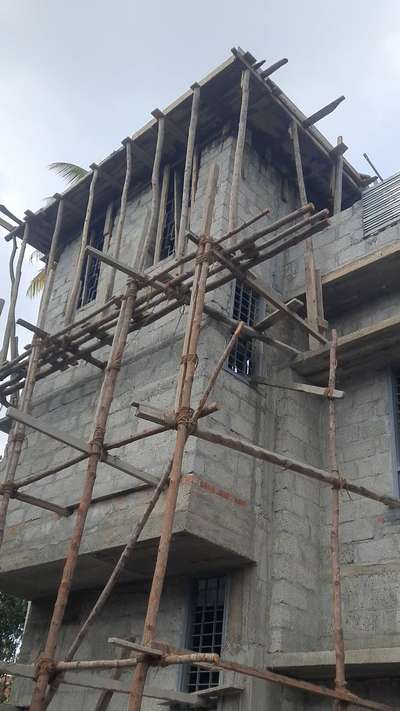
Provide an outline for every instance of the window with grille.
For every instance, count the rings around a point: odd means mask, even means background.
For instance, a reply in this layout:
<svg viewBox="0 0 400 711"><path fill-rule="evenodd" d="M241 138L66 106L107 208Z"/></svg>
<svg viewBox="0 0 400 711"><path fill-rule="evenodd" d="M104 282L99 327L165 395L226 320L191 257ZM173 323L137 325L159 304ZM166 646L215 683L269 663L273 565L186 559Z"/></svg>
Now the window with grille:
<svg viewBox="0 0 400 711"><path fill-rule="evenodd" d="M226 581L224 577L210 577L196 580L194 586L192 607L191 612L189 641L190 649L196 652L214 653L221 654L224 621ZM194 666L190 666L187 671L186 684L187 691L193 692L219 685L219 672Z"/></svg>
<svg viewBox="0 0 400 711"><path fill-rule="evenodd" d="M258 295L250 288L237 281L235 287L233 310L233 319L242 321L248 325L253 325L256 319ZM254 349L252 340L243 336L238 338L234 347L229 355L228 364L229 369L238 374L249 376L253 373L254 367Z"/></svg>
<svg viewBox="0 0 400 711"><path fill-rule="evenodd" d="M160 259L162 260L174 254L175 250L175 232L176 228L175 219L175 182L171 175L168 185L168 192L165 207L164 223L160 251Z"/></svg>
<svg viewBox="0 0 400 711"><path fill-rule="evenodd" d="M100 260L92 256L86 255L83 265L81 277L81 283L78 304L78 309L96 299L98 284L101 264ZM95 220L91 226L89 236L88 243L99 251L103 250L104 239L105 213Z"/></svg>
<svg viewBox="0 0 400 711"><path fill-rule="evenodd" d="M400 493L400 370L395 370L392 375L393 401L394 428L395 436L394 450L395 454L395 475L396 479L395 484L395 492L398 496Z"/></svg>

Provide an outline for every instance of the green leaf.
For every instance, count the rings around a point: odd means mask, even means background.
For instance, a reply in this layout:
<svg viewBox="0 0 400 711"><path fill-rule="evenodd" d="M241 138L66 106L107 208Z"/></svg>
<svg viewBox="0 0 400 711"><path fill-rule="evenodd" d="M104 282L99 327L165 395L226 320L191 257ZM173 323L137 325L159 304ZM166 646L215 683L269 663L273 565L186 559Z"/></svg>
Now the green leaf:
<svg viewBox="0 0 400 711"><path fill-rule="evenodd" d="M85 176L89 171L77 165L72 163L60 162L54 162L49 165L49 169L55 172L63 178L70 184L75 184Z"/></svg>
<svg viewBox="0 0 400 711"><path fill-rule="evenodd" d="M39 250L35 250L30 254L29 259L30 263L32 264L36 263L42 259L43 255Z"/></svg>
<svg viewBox="0 0 400 711"><path fill-rule="evenodd" d="M14 661L23 629L27 604L25 600L13 597L4 593L0 593L0 659L3 661Z"/></svg>
<svg viewBox="0 0 400 711"><path fill-rule="evenodd" d="M46 274L46 267L40 270L37 274L31 281L28 287L27 292L27 296L32 299L36 297L43 290L45 282Z"/></svg>

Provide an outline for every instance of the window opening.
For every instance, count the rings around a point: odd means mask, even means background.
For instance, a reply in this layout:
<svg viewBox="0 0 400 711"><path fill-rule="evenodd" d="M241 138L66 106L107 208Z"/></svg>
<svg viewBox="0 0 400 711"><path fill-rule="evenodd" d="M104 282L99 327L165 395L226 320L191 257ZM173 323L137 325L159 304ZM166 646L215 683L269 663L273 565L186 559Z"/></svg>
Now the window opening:
<svg viewBox="0 0 400 711"><path fill-rule="evenodd" d="M226 580L223 576L197 579L194 586L190 626L190 649L196 652L213 653L221 654L224 621ZM188 668L186 689L189 693L219 685L219 671L203 669L192 665Z"/></svg>
<svg viewBox="0 0 400 711"><path fill-rule="evenodd" d="M253 325L256 319L258 296L251 288L237 281L235 287L233 310L233 319L242 321L248 325ZM236 343L229 356L228 361L228 368L235 373L250 376L254 370L254 345L252 339L242 336L237 339Z"/></svg>
<svg viewBox="0 0 400 711"><path fill-rule="evenodd" d="M83 265L81 277L81 284L78 302L78 309L96 299L101 264L99 259L92 256L86 255ZM105 213L94 221L90 229L88 244L100 251L103 251L104 241Z"/></svg>

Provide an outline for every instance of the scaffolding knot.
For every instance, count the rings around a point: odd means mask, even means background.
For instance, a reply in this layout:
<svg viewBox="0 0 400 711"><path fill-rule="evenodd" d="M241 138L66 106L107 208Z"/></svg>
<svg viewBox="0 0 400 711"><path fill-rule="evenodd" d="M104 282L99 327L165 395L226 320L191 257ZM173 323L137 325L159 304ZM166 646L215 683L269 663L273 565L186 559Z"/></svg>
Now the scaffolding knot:
<svg viewBox="0 0 400 711"><path fill-rule="evenodd" d="M35 669L34 678L36 679L41 676L45 675L49 677L49 681L55 677L57 671L56 664L55 660L50 657L48 657L43 654L39 656L36 662Z"/></svg>
<svg viewBox="0 0 400 711"><path fill-rule="evenodd" d="M12 482L5 482L0 485L0 494L2 495L7 494L11 497L13 497L15 493L16 489L15 484Z"/></svg>
<svg viewBox="0 0 400 711"><path fill-rule="evenodd" d="M102 449L102 447L104 440L106 430L104 426L97 425L94 430L94 433L90 443L93 449L93 447L94 447Z"/></svg>
<svg viewBox="0 0 400 711"><path fill-rule="evenodd" d="M196 353L192 354L186 354L181 357L181 364L183 364L194 363L194 367L196 370L198 365L199 359Z"/></svg>
<svg viewBox="0 0 400 711"><path fill-rule="evenodd" d="M195 263L196 265L204 263L210 263L212 257L212 253L210 252L202 252L202 253L196 256Z"/></svg>
<svg viewBox="0 0 400 711"><path fill-rule="evenodd" d="M182 406L176 414L176 425L184 424L189 428L192 423L193 412L194 412L192 408Z"/></svg>

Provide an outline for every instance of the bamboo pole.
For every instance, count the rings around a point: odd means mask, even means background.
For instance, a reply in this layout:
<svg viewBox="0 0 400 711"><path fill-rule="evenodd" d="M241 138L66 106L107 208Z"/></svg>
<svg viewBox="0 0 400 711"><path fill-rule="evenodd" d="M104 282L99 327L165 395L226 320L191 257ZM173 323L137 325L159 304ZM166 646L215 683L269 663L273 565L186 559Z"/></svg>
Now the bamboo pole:
<svg viewBox="0 0 400 711"><path fill-rule="evenodd" d="M192 167L190 202L190 208L189 225L191 228L192 222L192 217L194 212L196 196L198 180L199 164L199 148L195 145L194 149Z"/></svg>
<svg viewBox="0 0 400 711"><path fill-rule="evenodd" d="M337 156L334 174L334 193L333 210L333 214L336 214L340 212L342 208L342 191L343 169L343 153L339 152ZM340 146L344 142L340 135L337 140L337 145Z"/></svg>
<svg viewBox="0 0 400 711"><path fill-rule="evenodd" d="M238 131L235 153L230 198L228 224L228 231L233 230L237 224L237 219L238 199L242 172L244 148L245 144L250 88L250 70L246 69L242 72L241 83L242 96Z"/></svg>
<svg viewBox="0 0 400 711"><path fill-rule="evenodd" d="M154 256L154 263L159 263L161 256L161 250L164 228L165 222L166 208L168 196L171 169L169 164L166 164L163 170L163 174L161 192L159 214L157 228Z"/></svg>
<svg viewBox="0 0 400 711"><path fill-rule="evenodd" d="M106 711L108 708L113 696L113 691L109 689L102 691L97 701L95 706L94 711ZM130 650L126 648L121 648L120 653L121 659L125 659L134 656L134 653ZM119 680L121 676L123 670L119 669L113 669L111 675L111 680ZM131 639L135 639L133 636Z"/></svg>
<svg viewBox="0 0 400 711"><path fill-rule="evenodd" d="M70 324L73 320L79 295L81 275L84 263L85 255L85 250L88 240L92 212L94 200L95 188L99 172L96 167L93 172L90 184L86 213L82 233L80 247L76 264L74 270L74 276L66 306L65 315L65 320L66 324Z"/></svg>
<svg viewBox="0 0 400 711"><path fill-rule="evenodd" d="M133 331L157 320L180 306L188 298L193 281L192 277L193 271L191 270L185 274L172 278L168 282L168 288L171 296L173 287L183 284L182 288L178 291L174 301L169 301L166 307L145 318L144 311L152 313L157 305L161 305L166 296L155 296L149 300L148 296L137 300L136 316L129 329ZM280 252L288 246L302 241L325 226L324 210L298 224L290 227L271 239L259 248L259 256L246 262L246 268L260 263ZM95 328L89 324L83 326L73 337L75 345L80 345L88 341L95 342L88 350L93 351L104 346L104 338L109 339L108 331L113 328L117 320L113 315L109 315L96 322ZM21 374L19 371L17 377L4 384L1 393L4 397L22 388ZM231 281L232 277L229 273L217 279L211 279L206 286L207 293ZM254 241L283 225L284 221L280 220L251 237ZM291 234L295 231L294 237L284 244L278 246L266 253L263 250L279 239L282 240L287 234ZM65 356L62 365L53 364L46 370L38 374L37 379L44 377L58 370L72 359L65 361ZM18 358L17 363L6 369L1 369L1 378L6 377L13 368L18 367L21 362ZM224 266L217 264L210 269L210 277L224 270ZM299 210L286 217L285 222L289 222L303 211ZM231 262L237 267L241 266L240 257L234 257ZM51 348L43 351L51 364ZM250 237L239 243L238 247L249 243ZM322 341L326 341L325 337L317 335ZM173 266L163 272L168 273ZM296 229L301 231L296 235ZM186 262L188 257L183 258Z"/></svg>
<svg viewBox="0 0 400 711"><path fill-rule="evenodd" d="M122 234L125 221L127 204L127 198L131 180L132 170L132 143L130 138L126 138L123 142L125 146L126 154L126 170L124 183L121 197L120 210L115 236L115 240L113 252L113 257L118 260L119 258L122 238ZM116 270L112 268L110 276L105 298L107 302L112 297L115 283Z"/></svg>
<svg viewBox="0 0 400 711"><path fill-rule="evenodd" d="M39 472L17 480L15 482L15 488L18 489L24 487L48 477L85 460L89 456L86 454L82 454L78 456L68 460L65 463L61 464L43 472Z"/></svg>
<svg viewBox="0 0 400 711"><path fill-rule="evenodd" d="M205 296L205 289L208 271L208 261L211 255L210 233L215 200L218 172L214 164L210 169L207 190L207 199L205 209L203 234L198 247L194 281L191 294L191 300L187 319L177 391L177 431L169 487L166 500L158 551L148 603L143 635L143 644L151 645L154 635L169 554L178 493L182 474L182 463L187 438L189 434L191 395L193 381L197 363L197 348ZM140 711L148 668L148 662L141 662L137 666L133 675L127 711Z"/></svg>
<svg viewBox="0 0 400 711"><path fill-rule="evenodd" d="M29 222L25 222L23 238L21 242L16 266L14 280L11 285L10 301L4 333L2 346L0 354L0 367L7 359L8 349L10 341L15 329L15 312L21 278L22 266L29 235ZM14 247L12 254L15 254ZM11 275L11 266L10 268L10 277Z"/></svg>
<svg viewBox="0 0 400 711"><path fill-rule="evenodd" d="M14 486L15 477L20 458L23 443L25 436L25 426L21 423L15 423L10 436L10 444L7 456L6 470L0 506L0 548L3 542L8 508L10 499L15 487ZM63 201L59 200L57 215L46 270L45 284L41 299L38 318L38 326L43 326L47 317L48 307L53 286L57 255L63 215ZM25 382L20 404L20 410L27 415L30 409L34 390L42 347L42 339L35 334L32 343L32 348L29 358ZM24 249L22 253L21 263L16 271L16 280L20 276ZM29 234L24 234L24 241ZM28 222L24 230L27 231Z"/></svg>
<svg viewBox="0 0 400 711"><path fill-rule="evenodd" d="M304 245L305 282L306 290L307 318L313 327L317 330L319 326L319 320L323 317L323 313L319 313L318 304L318 289L316 281L316 272L312 238L305 240ZM304 179L300 145L297 122L294 118L291 125L290 134L292 140L297 179L301 206L307 205L307 197ZM314 349L318 347L318 341L310 335L309 340L310 348Z"/></svg>
<svg viewBox="0 0 400 711"><path fill-rule="evenodd" d="M293 471L331 486L343 489L372 500L382 503L390 508L400 508L400 499L377 493L366 488L352 483L343 478L339 481L330 475L324 470L318 468L255 445L249 442L196 427L192 434L206 441L221 445L242 453L247 454L261 460L270 462L285 469Z"/></svg>
<svg viewBox="0 0 400 711"><path fill-rule="evenodd" d="M220 372L225 362L241 334L245 325L243 321L240 321L237 326L232 336L220 357L210 377L205 390L193 415L193 422L197 422L212 390Z"/></svg>
<svg viewBox="0 0 400 711"><path fill-rule="evenodd" d="M155 489L154 490L144 512L129 537L127 543L118 560L107 582L94 605L83 624L80 628L69 648L65 656L65 662L71 662L77 651L104 607L120 577L126 566L127 562L130 558L143 529L162 493L166 488L170 474L171 468L171 464L169 464ZM53 683L46 696L44 703L44 708L47 709L57 691L62 680L57 678Z"/></svg>
<svg viewBox="0 0 400 711"><path fill-rule="evenodd" d="M191 112L187 144L182 194L182 203L178 237L176 249L176 254L178 259L185 254L187 240L186 233L188 225L189 211L189 203L191 187L191 180L194 161L194 150L199 112L200 98L200 85L196 83L191 86L193 91Z"/></svg>
<svg viewBox="0 0 400 711"><path fill-rule="evenodd" d="M339 528L340 487L334 486L332 490L331 517L331 533L330 550L332 581L332 615L335 655L335 689L340 690L346 689L345 670L345 653L343 632L341 586L340 557ZM337 478L340 485L340 475L337 462L336 419L336 404L333 395L335 388L337 362L336 358L337 344L337 332L333 328L331 338L329 379L328 386L329 408L329 456L331 476ZM343 711L347 706L336 699L333 704L334 711Z"/></svg>
<svg viewBox="0 0 400 711"><path fill-rule="evenodd" d="M105 371L98 400L90 446L91 450L88 460L84 485L72 535L54 608L43 655L39 661L37 678L32 697L30 711L43 711L46 691L55 654L65 610L68 601L88 511L90 506L97 472L97 468L103 453L102 449L109 412L129 330L129 326L135 303L137 288L129 279L123 304L120 311L106 370Z"/></svg>
<svg viewBox="0 0 400 711"><path fill-rule="evenodd" d="M9 343L10 359L12 360L18 357L18 343L16 335L16 331L15 314L14 316L9 339ZM12 250L9 261L9 273L11 288L15 282L14 260L17 252L17 240L14 235L12 242L13 242ZM0 358L0 363L2 362L2 358ZM6 354L5 359L6 359L8 354Z"/></svg>

